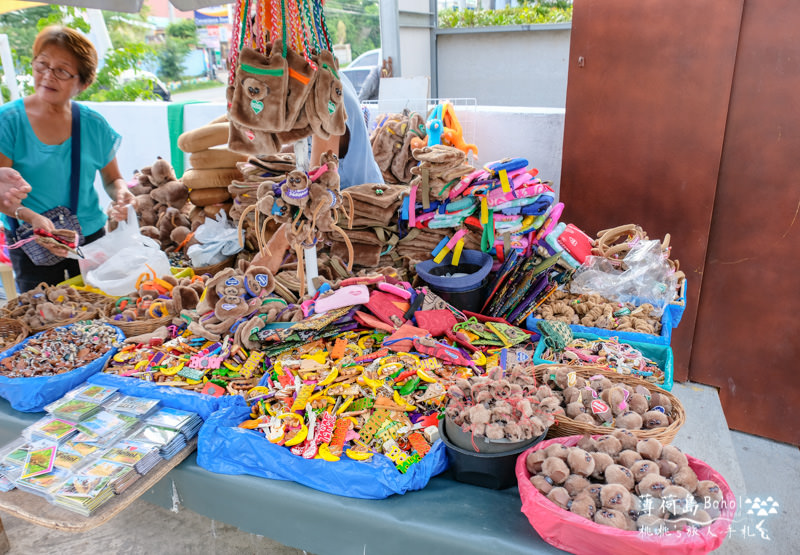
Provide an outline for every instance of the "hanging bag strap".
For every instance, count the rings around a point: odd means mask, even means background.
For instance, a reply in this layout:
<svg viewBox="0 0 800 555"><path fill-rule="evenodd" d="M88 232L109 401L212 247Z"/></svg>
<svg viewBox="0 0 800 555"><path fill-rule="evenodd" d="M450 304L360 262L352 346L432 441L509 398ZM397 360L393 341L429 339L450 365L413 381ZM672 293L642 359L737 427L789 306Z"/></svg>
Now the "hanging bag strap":
<svg viewBox="0 0 800 555"><path fill-rule="evenodd" d="M75 102L71 102L72 117L71 134L72 139L71 152L70 202L69 209L77 216L80 188L80 158L81 154L80 111L80 106Z"/></svg>

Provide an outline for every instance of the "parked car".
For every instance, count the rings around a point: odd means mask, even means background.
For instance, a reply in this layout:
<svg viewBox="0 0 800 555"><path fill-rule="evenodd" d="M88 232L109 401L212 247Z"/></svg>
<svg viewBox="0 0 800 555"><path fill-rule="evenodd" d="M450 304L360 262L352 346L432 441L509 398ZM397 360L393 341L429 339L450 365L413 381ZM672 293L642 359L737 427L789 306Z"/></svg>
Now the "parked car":
<svg viewBox="0 0 800 555"><path fill-rule="evenodd" d="M129 69L121 72L119 79L121 86L135 80L143 80L151 84L153 94L165 101L171 101L171 93L167 85L151 72L143 70L133 69Z"/></svg>
<svg viewBox="0 0 800 555"><path fill-rule="evenodd" d="M361 91L364 84L371 71L377 67L379 71L382 61L380 49L374 49L363 53L356 58L345 68L341 70L348 78L353 85L357 94L361 97ZM377 98L377 91L374 98L364 99L362 100L371 100Z"/></svg>

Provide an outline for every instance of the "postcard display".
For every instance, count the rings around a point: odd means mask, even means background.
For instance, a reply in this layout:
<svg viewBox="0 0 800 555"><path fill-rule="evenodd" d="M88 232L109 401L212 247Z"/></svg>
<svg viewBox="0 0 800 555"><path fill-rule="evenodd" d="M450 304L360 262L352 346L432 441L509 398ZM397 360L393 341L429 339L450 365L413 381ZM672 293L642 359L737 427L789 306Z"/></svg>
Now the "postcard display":
<svg viewBox="0 0 800 555"><path fill-rule="evenodd" d="M41 496L52 503L87 517L108 501L119 495L163 460L170 460L196 435L203 421L196 413L163 406L159 400L122 394L116 388L92 384L84 384L70 391L62 398L46 406L47 415L23 430L19 438L0 448L0 491L9 491L15 488Z"/></svg>

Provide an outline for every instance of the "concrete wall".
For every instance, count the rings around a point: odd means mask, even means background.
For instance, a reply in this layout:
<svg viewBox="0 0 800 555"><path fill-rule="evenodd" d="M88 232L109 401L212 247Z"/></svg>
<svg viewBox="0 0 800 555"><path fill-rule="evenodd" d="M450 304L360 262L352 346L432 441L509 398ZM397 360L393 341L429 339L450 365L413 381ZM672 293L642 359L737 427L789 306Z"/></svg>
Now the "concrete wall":
<svg viewBox="0 0 800 555"><path fill-rule="evenodd" d="M543 107L564 108L566 98L571 23L558 24L526 25L464 29L437 29L438 97L475 97L479 105Z"/></svg>
<svg viewBox="0 0 800 555"><path fill-rule="evenodd" d="M479 157L476 163L480 165L505 157L523 157L528 159L531 165L538 168L542 179L553 181L556 186L560 183L561 159L564 124L564 110L548 108L513 108L498 106L478 106L473 108L465 109L459 115L465 129L472 129L473 141L479 149ZM167 122L167 108L170 103L149 101L145 102L127 102L85 103L104 116L123 138L117 158L124 178L131 179L135 170L153 163L158 156L171 160L170 143ZM184 129L195 129L205 124L224 112L226 108L224 101L184 105ZM96 185L104 202L109 202L98 180ZM188 156L185 163L188 169Z"/></svg>
<svg viewBox="0 0 800 555"><path fill-rule="evenodd" d="M395 76L410 77L431 76L431 38L433 30L433 18L431 11L430 0L398 0L398 27L401 57L401 67L395 69Z"/></svg>

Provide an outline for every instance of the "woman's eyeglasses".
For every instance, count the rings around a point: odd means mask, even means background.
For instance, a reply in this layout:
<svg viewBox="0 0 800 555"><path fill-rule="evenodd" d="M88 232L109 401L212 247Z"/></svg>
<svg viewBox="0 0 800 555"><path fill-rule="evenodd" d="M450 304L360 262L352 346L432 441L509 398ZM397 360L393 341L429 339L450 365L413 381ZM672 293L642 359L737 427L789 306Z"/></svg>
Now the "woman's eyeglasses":
<svg viewBox="0 0 800 555"><path fill-rule="evenodd" d="M53 75L56 79L64 81L69 80L77 76L61 68L54 68L50 66L46 63L40 60L35 60L32 65L34 70L39 73L43 74L49 70Z"/></svg>

